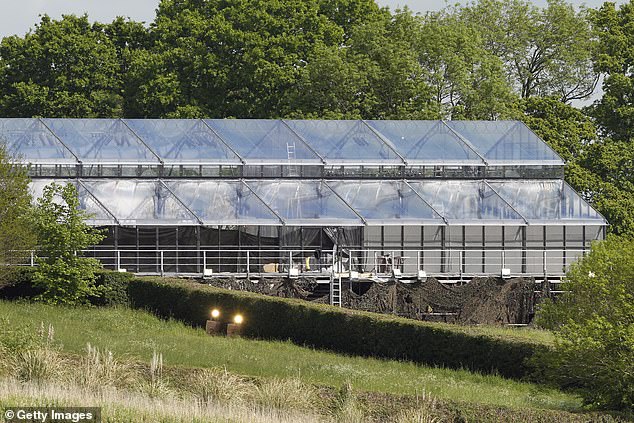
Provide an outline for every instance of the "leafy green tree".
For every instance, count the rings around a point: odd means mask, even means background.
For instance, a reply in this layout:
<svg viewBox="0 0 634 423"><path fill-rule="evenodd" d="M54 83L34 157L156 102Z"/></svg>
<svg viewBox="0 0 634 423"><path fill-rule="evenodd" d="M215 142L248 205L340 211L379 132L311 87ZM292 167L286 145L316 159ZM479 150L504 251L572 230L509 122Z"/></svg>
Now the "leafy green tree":
<svg viewBox="0 0 634 423"><path fill-rule="evenodd" d="M28 220L31 207L31 197L28 186L29 180L26 167L14 164L0 138L0 280L8 274L11 269L5 265L18 264L24 264L28 257L30 250L35 246L35 237Z"/></svg>
<svg viewBox="0 0 634 423"><path fill-rule="evenodd" d="M634 241L610 236L606 241L595 243L590 253L572 266L567 275L563 294L554 301L549 301L543 304L537 315L539 324L553 331L555 335L554 350L535 359L545 375L562 386L581 389L585 401L589 404L604 408L634 412L634 260Z"/></svg>
<svg viewBox="0 0 634 423"><path fill-rule="evenodd" d="M122 98L117 50L100 24L90 24L86 15L79 17L71 15L63 16L61 20L53 20L45 15L33 30L23 37L13 36L4 38L0 45L0 115L7 117L29 117L38 116L61 117L117 117L122 115Z"/></svg>
<svg viewBox="0 0 634 423"><path fill-rule="evenodd" d="M503 61L509 80L523 99L533 96L556 96L563 102L586 98L593 93L598 79L592 60L595 46L592 32L584 9L578 11L564 0L549 0L546 8L536 8L531 2L524 0L503 1L499 0L480 0L470 5L449 9L480 32L488 51Z"/></svg>
<svg viewBox="0 0 634 423"><path fill-rule="evenodd" d="M100 231L87 225L85 220L88 216L80 209L76 188L71 184L61 185L53 183L44 188L43 196L38 199L33 216L33 227L38 236L37 267L34 276L34 284L42 288L43 292L36 298L42 301L55 304L80 304L86 301L86 297L94 293L95 271L102 265L95 259L83 257L81 251L100 242L104 237Z"/></svg>
<svg viewBox="0 0 634 423"><path fill-rule="evenodd" d="M613 142L608 139L601 139L597 133L597 129L592 119L578 109L563 103L556 98L543 98L534 97L517 102L518 113L512 117L522 120L554 149L566 162L565 174L566 180L610 222L609 230L617 234L634 236L634 190L627 181L633 167L627 163L633 159L627 153L627 148L621 149L620 154L612 148Z"/></svg>
<svg viewBox="0 0 634 423"><path fill-rule="evenodd" d="M631 141L631 134L634 127L634 103L632 99L634 95L634 71L632 64L634 57L634 5L631 1L617 7L615 3L605 2L601 8L591 11L590 18L599 39L595 65L598 71L604 74L603 89L603 97L589 109L589 113L595 118L603 135L619 141Z"/></svg>
<svg viewBox="0 0 634 423"><path fill-rule="evenodd" d="M440 111L440 117L455 119L494 119L506 116L516 97L506 79L503 62L486 48L485 40L480 33L482 29L462 20L448 9L437 13L430 13L421 19L419 27L412 29L411 33L415 34L413 43L424 79L431 88L434 100Z"/></svg>

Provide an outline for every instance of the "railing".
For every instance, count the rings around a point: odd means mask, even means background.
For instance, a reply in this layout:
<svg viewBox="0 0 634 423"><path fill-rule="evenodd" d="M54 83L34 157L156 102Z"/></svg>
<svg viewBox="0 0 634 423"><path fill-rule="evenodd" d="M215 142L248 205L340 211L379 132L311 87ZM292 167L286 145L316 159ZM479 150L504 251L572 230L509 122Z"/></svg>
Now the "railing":
<svg viewBox="0 0 634 423"><path fill-rule="evenodd" d="M327 279L334 275L367 277L384 276L408 277L433 276L463 278L486 275L513 276L559 277L564 275L570 265L586 252L580 249L537 250L527 249L471 249L463 250L441 249L432 250L382 249L345 249L338 253L331 250L318 253L313 249L259 249L255 250L225 249L93 249L84 251L82 255L99 259L106 269L151 275L183 275L206 276L230 274L259 277L268 275L305 276L322 276ZM12 264L35 266L37 261L35 255L22 253L19 263L13 260Z"/></svg>

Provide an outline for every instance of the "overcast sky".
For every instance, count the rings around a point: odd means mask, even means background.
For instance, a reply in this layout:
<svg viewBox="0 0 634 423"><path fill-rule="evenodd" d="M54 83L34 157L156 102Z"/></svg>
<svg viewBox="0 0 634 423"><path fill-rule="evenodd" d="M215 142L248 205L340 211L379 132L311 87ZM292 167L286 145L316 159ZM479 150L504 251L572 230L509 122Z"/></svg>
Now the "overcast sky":
<svg viewBox="0 0 634 423"><path fill-rule="evenodd" d="M137 21L149 22L153 20L155 11L159 0L0 0L0 38L12 34L24 35L39 20L38 15L45 14L57 19L63 14L73 13L78 14L88 13L90 19L103 22L110 22L115 16L125 16ZM388 6L393 9L407 5L415 12L424 12L430 10L438 10L446 4L444 0L378 0L379 5ZM604 2L601 0L571 0L575 4L584 4L590 7L596 7ZM544 6L547 0L534 0L533 3L540 6ZM459 2L458 0L451 0L450 5Z"/></svg>

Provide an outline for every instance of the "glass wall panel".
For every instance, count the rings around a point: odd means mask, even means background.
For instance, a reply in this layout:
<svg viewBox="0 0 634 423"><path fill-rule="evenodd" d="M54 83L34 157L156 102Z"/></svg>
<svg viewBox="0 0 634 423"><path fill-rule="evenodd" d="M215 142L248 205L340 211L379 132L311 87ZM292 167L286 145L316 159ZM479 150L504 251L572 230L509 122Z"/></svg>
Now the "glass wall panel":
<svg viewBox="0 0 634 423"><path fill-rule="evenodd" d="M393 163L403 164L403 162L391 147L366 124L362 121L344 120L287 120L287 124L305 140L319 155L325 159L327 164L345 163L374 164L379 165Z"/></svg>
<svg viewBox="0 0 634 423"><path fill-rule="evenodd" d="M316 226L363 226L363 222L346 203L342 200L322 181L307 180L303 181L254 181L246 181L249 186L260 198L289 224Z"/></svg>
<svg viewBox="0 0 634 423"><path fill-rule="evenodd" d="M158 164L159 160L156 156L126 125L122 120L108 119L42 119L45 123L82 162L103 164L114 163L128 163L132 164L153 163Z"/></svg>
<svg viewBox="0 0 634 423"><path fill-rule="evenodd" d="M121 224L138 225L195 225L199 223L196 217L187 210L162 183L155 181L127 180L86 180L82 182L91 194L103 204L107 204L109 210Z"/></svg>
<svg viewBox="0 0 634 423"><path fill-rule="evenodd" d="M445 180L441 181L412 181L408 184L421 195L427 203L431 205L438 213L448 219L450 223L459 224L463 223L470 224L511 224L520 225L524 224L524 219L504 201L485 183L481 181L463 180Z"/></svg>
<svg viewBox="0 0 634 423"><path fill-rule="evenodd" d="M601 225L605 224L605 220L569 186L563 180L544 180L540 181L532 180L530 181L491 181L490 184L493 189L531 223L545 223L549 221L558 221L562 224L594 224Z"/></svg>
<svg viewBox="0 0 634 423"><path fill-rule="evenodd" d="M398 152L407 160L408 164L470 164L483 165L484 163L475 151L471 148L442 121L375 120L367 122L394 145Z"/></svg>
<svg viewBox="0 0 634 423"><path fill-rule="evenodd" d="M0 119L0 144L5 144L8 154L29 163L54 164L62 163L71 164L76 164L77 160L73 155L48 129L39 119L21 118L13 118L11 119Z"/></svg>
<svg viewBox="0 0 634 423"><path fill-rule="evenodd" d="M519 121L447 121L447 125L467 139L490 164L505 163L516 163L537 162L545 164L556 164L563 165L561 158L523 123Z"/></svg>
<svg viewBox="0 0 634 423"><path fill-rule="evenodd" d="M190 163L222 164L226 163L241 164L239 157L201 120L195 119L126 119L125 123L166 163L177 163L181 164Z"/></svg>
<svg viewBox="0 0 634 423"><path fill-rule="evenodd" d="M256 224L261 225L281 225L280 219L243 183L239 181L205 180L173 180L164 182L167 186L182 202L190 210L206 225Z"/></svg>
<svg viewBox="0 0 634 423"><path fill-rule="evenodd" d="M208 125L213 128L232 149L249 164L263 163L280 164L298 163L305 164L321 164L322 162L319 156L312 151L300 138L281 121L275 120L241 119L219 119L215 120L204 120Z"/></svg>
<svg viewBox="0 0 634 423"><path fill-rule="evenodd" d="M401 181L332 181L327 184L340 196L360 215L365 219L368 225L416 225L431 224L436 225L444 223L439 215L428 205L405 183Z"/></svg>
<svg viewBox="0 0 634 423"><path fill-rule="evenodd" d="M34 200L43 196L44 187L52 183L60 185L64 185L69 183L74 185L77 191L79 202L79 208L87 212L89 216L86 222L91 225L98 226L105 226L116 225L116 221L110 212L89 192L84 187L75 180L51 179L34 179L30 184L30 190L33 196ZM58 197L55 199L61 204L66 204Z"/></svg>

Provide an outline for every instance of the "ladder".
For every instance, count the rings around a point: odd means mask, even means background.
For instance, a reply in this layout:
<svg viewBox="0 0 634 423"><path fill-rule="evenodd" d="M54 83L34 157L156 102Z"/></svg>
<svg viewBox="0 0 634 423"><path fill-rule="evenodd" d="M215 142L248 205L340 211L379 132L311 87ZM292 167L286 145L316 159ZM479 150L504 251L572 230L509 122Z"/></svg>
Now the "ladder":
<svg viewBox="0 0 634 423"><path fill-rule="evenodd" d="M294 142L292 143L288 143L286 144L287 148L287 155L289 163L288 169L289 173L289 176L299 176L297 167L296 162L296 146Z"/></svg>
<svg viewBox="0 0 634 423"><path fill-rule="evenodd" d="M335 276L334 273L331 273L330 282L330 305L341 307L342 306L341 295L341 276Z"/></svg>

